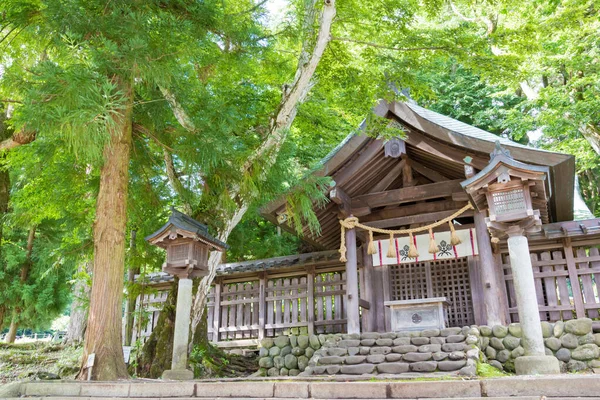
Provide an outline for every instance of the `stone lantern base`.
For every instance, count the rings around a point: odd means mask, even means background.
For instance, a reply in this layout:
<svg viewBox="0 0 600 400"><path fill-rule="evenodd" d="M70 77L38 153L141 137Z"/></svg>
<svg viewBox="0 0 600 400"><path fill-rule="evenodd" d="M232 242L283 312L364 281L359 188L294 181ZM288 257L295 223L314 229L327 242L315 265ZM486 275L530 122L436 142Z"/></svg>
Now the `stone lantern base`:
<svg viewBox="0 0 600 400"><path fill-rule="evenodd" d="M192 380L194 379L194 375L192 371L185 369L183 370L165 370L163 373L161 378L164 380Z"/></svg>
<svg viewBox="0 0 600 400"><path fill-rule="evenodd" d="M560 367L557 357L544 355L545 356L523 356L516 358L514 362L517 375L535 375L560 374Z"/></svg>

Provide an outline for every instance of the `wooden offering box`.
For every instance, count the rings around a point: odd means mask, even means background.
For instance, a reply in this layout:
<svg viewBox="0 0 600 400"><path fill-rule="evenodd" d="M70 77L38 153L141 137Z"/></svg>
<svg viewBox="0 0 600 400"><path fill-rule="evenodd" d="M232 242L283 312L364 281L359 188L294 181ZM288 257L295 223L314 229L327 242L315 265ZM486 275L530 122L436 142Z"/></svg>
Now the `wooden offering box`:
<svg viewBox="0 0 600 400"><path fill-rule="evenodd" d="M450 304L445 297L436 297L438 298L419 299L396 301L387 301L383 304L391 308L391 327L393 332L404 331L411 331L429 329L443 329L446 327L445 320L445 308Z"/></svg>

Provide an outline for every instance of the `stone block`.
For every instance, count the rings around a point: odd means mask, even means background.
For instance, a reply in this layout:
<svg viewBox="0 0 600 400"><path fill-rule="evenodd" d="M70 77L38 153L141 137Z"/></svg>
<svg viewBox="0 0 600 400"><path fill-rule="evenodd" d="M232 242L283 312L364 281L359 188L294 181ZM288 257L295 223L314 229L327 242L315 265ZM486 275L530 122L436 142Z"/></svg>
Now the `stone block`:
<svg viewBox="0 0 600 400"><path fill-rule="evenodd" d="M569 333L565 334L561 338L562 347L570 349L574 349L578 347L578 338L575 334Z"/></svg>
<svg viewBox="0 0 600 400"><path fill-rule="evenodd" d="M587 369L587 365L584 361L575 360L571 359L566 365L567 371L570 372L577 372L584 371Z"/></svg>
<svg viewBox="0 0 600 400"><path fill-rule="evenodd" d="M440 329L429 329L421 331L421 336L430 337L435 337L439 336L441 332Z"/></svg>
<svg viewBox="0 0 600 400"><path fill-rule="evenodd" d="M283 347L280 351L279 355L283 357L284 357L289 354L291 354L293 349L292 348L289 344L288 346Z"/></svg>
<svg viewBox="0 0 600 400"><path fill-rule="evenodd" d="M327 339L327 335L323 334L319 334L318 337L319 341L321 346L324 345Z"/></svg>
<svg viewBox="0 0 600 400"><path fill-rule="evenodd" d="M284 367L282 368L281 368L279 372L279 376L288 376L289 374L289 369L288 369Z"/></svg>
<svg viewBox="0 0 600 400"><path fill-rule="evenodd" d="M310 384L310 389L311 397L315 399L344 399L353 398L376 399L381 399L386 398L387 384L380 382L353 382L352 384L348 384L345 382L314 382Z"/></svg>
<svg viewBox="0 0 600 400"><path fill-rule="evenodd" d="M588 318L581 318L577 319L569 320L565 322L565 331L572 334L581 336L586 334L592 332L592 320Z"/></svg>
<svg viewBox="0 0 600 400"><path fill-rule="evenodd" d="M496 337L492 337L490 340L490 346L497 350L504 350L505 348L503 341L500 338Z"/></svg>
<svg viewBox="0 0 600 400"><path fill-rule="evenodd" d="M382 354L376 354L374 355L370 355L366 357L366 359L367 363L378 364L384 362L386 356Z"/></svg>
<svg viewBox="0 0 600 400"><path fill-rule="evenodd" d="M288 336L285 336L281 335L283 336L278 336L275 338L274 339L274 343L276 347L282 348L288 345L290 345L290 340Z"/></svg>
<svg viewBox="0 0 600 400"><path fill-rule="evenodd" d="M349 356L345 358L345 363L351 365L363 363L366 359L366 356L362 355L356 355L354 356Z"/></svg>
<svg viewBox="0 0 600 400"><path fill-rule="evenodd" d="M304 371L307 367L308 366L309 358L305 356L301 356L299 357L298 358L298 368L300 371ZM292 369L294 369L293 367Z"/></svg>
<svg viewBox="0 0 600 400"><path fill-rule="evenodd" d="M502 350L497 353L496 358L499 362L504 363L510 358L510 352L507 350Z"/></svg>
<svg viewBox="0 0 600 400"><path fill-rule="evenodd" d="M375 369L375 365L373 364L358 364L354 365L343 365L341 368L341 374L357 375L368 374L372 373Z"/></svg>
<svg viewBox="0 0 600 400"><path fill-rule="evenodd" d="M448 337L448 336L460 334L462 332L462 328L457 327L453 327L451 328L446 328L441 330L440 335L443 337Z"/></svg>
<svg viewBox="0 0 600 400"><path fill-rule="evenodd" d="M434 353L432 352L437 352L441 351L441 345L439 344L427 344L429 345L424 345L419 347L418 352L429 352Z"/></svg>
<svg viewBox="0 0 600 400"><path fill-rule="evenodd" d="M406 345L410 345L411 343L411 338L407 337L400 337L393 340L393 345L395 346Z"/></svg>
<svg viewBox="0 0 600 400"><path fill-rule="evenodd" d="M490 346L488 346L485 351L486 356L490 359L495 359L497 354L497 350Z"/></svg>
<svg viewBox="0 0 600 400"><path fill-rule="evenodd" d="M480 337L479 348L480 346L481 350L485 350L488 346L490 342L490 338L488 337L482 337L484 336Z"/></svg>
<svg viewBox="0 0 600 400"><path fill-rule="evenodd" d="M430 343L433 344L439 344L441 345L446 343L446 338L444 337L431 337L430 339Z"/></svg>
<svg viewBox="0 0 600 400"><path fill-rule="evenodd" d="M336 345L339 347L343 347L347 348L348 347L356 347L360 346L360 340L348 339L346 340L342 340Z"/></svg>
<svg viewBox="0 0 600 400"><path fill-rule="evenodd" d="M273 357L273 362L271 366L276 368L279 369L283 368L285 365L284 357L280 356L277 356ZM264 367L267 368L271 368L269 367Z"/></svg>
<svg viewBox="0 0 600 400"><path fill-rule="evenodd" d="M446 359L447 357L448 359L449 354L445 352L443 352L439 351L441 352L436 352L432 354L432 359L435 361L441 361Z"/></svg>
<svg viewBox="0 0 600 400"><path fill-rule="evenodd" d="M300 335L302 336L298 336L297 340L298 344L298 347L304 349L308 348L310 344L309 337L305 335Z"/></svg>
<svg viewBox="0 0 600 400"><path fill-rule="evenodd" d="M292 348L297 346L298 344L297 340L297 336L293 334L291 334L290 336L289 334L290 344L290 345Z"/></svg>
<svg viewBox="0 0 600 400"><path fill-rule="evenodd" d="M305 356L310 359L314 355L315 351L312 347L310 347L305 350Z"/></svg>
<svg viewBox="0 0 600 400"><path fill-rule="evenodd" d="M430 360L432 357L432 353L407 353L403 355L403 360L405 361L414 362L418 362Z"/></svg>
<svg viewBox="0 0 600 400"><path fill-rule="evenodd" d="M375 340L375 344L378 346L387 346L389 347L393 345L393 339L387 338L383 338Z"/></svg>
<svg viewBox="0 0 600 400"><path fill-rule="evenodd" d="M504 369L502 363L496 360L490 360L488 363L488 364L501 371Z"/></svg>
<svg viewBox="0 0 600 400"><path fill-rule="evenodd" d="M261 347L259 350L259 357L265 357L269 355L269 350L267 348Z"/></svg>
<svg viewBox="0 0 600 400"><path fill-rule="evenodd" d="M597 397L600 392L600 380L597 376L591 375L562 375L554 376L529 378L515 377L499 379L487 379L481 381L483 391L489 397L509 397L534 396L539 397L551 394L551 398L568 398Z"/></svg>
<svg viewBox="0 0 600 400"><path fill-rule="evenodd" d="M327 349L327 355L332 356L344 356L348 354L348 352L346 348L331 348Z"/></svg>
<svg viewBox="0 0 600 400"><path fill-rule="evenodd" d="M273 338L263 338L260 343L261 345L261 347L268 349L274 346L274 342Z"/></svg>
<svg viewBox="0 0 600 400"><path fill-rule="evenodd" d="M25 383L21 389L22 393L20 394L30 397L54 396L69 397L75 397L80 395L82 383L46 382L36 382L32 383ZM129 385L127 385L127 389L129 389Z"/></svg>
<svg viewBox="0 0 600 400"><path fill-rule="evenodd" d="M480 332L478 328L476 327L471 327L468 332L468 335L472 335L478 337L480 336Z"/></svg>
<svg viewBox="0 0 600 400"><path fill-rule="evenodd" d="M292 350L291 354L295 356L300 356L304 355L305 351L306 350L300 347L294 347Z"/></svg>
<svg viewBox="0 0 600 400"><path fill-rule="evenodd" d="M341 334L342 341L343 340L360 340L360 334L358 333L352 333L350 334Z"/></svg>
<svg viewBox="0 0 600 400"><path fill-rule="evenodd" d="M482 325L484 326L480 326L479 329L482 336L488 337L492 335L492 329L488 326Z"/></svg>
<svg viewBox="0 0 600 400"><path fill-rule="evenodd" d="M461 334L466 337L467 336L469 331L472 328L468 326L463 326L461 329Z"/></svg>
<svg viewBox="0 0 600 400"><path fill-rule="evenodd" d="M383 354L383 355L391 353L392 350L391 347L383 346L379 347L374 347L370 348L370 354Z"/></svg>
<svg viewBox="0 0 600 400"><path fill-rule="evenodd" d="M401 360L402 359L402 355L401 354L391 353L385 356L386 361L391 362L397 362Z"/></svg>
<svg viewBox="0 0 600 400"><path fill-rule="evenodd" d="M359 347L359 354L362 355L366 355L370 354L370 347L362 346L363 347Z"/></svg>
<svg viewBox="0 0 600 400"><path fill-rule="evenodd" d="M458 351L462 351L465 349L466 345L463 343L447 343L442 345L442 351L447 352Z"/></svg>
<svg viewBox="0 0 600 400"><path fill-rule="evenodd" d="M415 337L411 338L411 343L418 346L428 344L430 343L430 339L427 337Z"/></svg>
<svg viewBox="0 0 600 400"><path fill-rule="evenodd" d="M293 370L289 370L289 376L296 376L300 375L300 374L305 371L302 371L298 369L291 369Z"/></svg>
<svg viewBox="0 0 600 400"><path fill-rule="evenodd" d="M337 365L330 365L326 367L326 372L331 375L337 374L340 372L341 368L341 366Z"/></svg>
<svg viewBox="0 0 600 400"><path fill-rule="evenodd" d="M269 368L273 367L273 359L270 357L264 357L259 359L259 367L264 368Z"/></svg>
<svg viewBox="0 0 600 400"><path fill-rule="evenodd" d="M556 353L556 357L561 361L566 363L566 362L570 361L571 357L571 352L569 349L565 348L560 348Z"/></svg>
<svg viewBox="0 0 600 400"><path fill-rule="evenodd" d="M560 368L558 360L552 356L523 356L514 360L515 368L517 375L535 375L556 374L560 374Z"/></svg>
<svg viewBox="0 0 600 400"><path fill-rule="evenodd" d="M481 397L480 381L456 380L452 381L404 382L390 382L390 397L397 399L411 399L426 398L430 399L437 398L459 398L464 399L473 397L477 398Z"/></svg>
<svg viewBox="0 0 600 400"><path fill-rule="evenodd" d="M432 372L436 370L437 366L438 363L434 361L418 361L420 362L415 362L410 364L410 367L411 371L416 372Z"/></svg>
<svg viewBox="0 0 600 400"><path fill-rule="evenodd" d="M519 323L512 323L508 325L508 333L513 336L519 338L523 337L522 336L522 329Z"/></svg>
<svg viewBox="0 0 600 400"><path fill-rule="evenodd" d="M600 346L600 333L595 333L594 336L594 343L599 346Z"/></svg>
<svg viewBox="0 0 600 400"><path fill-rule="evenodd" d="M309 398L309 384L306 382L274 382L274 392L273 396L276 398ZM292 375L292 370L290 370L288 375Z"/></svg>
<svg viewBox="0 0 600 400"><path fill-rule="evenodd" d="M554 337L550 337L550 338L545 339L545 346L555 352L559 350L562 346L561 342L558 338Z"/></svg>
<svg viewBox="0 0 600 400"><path fill-rule="evenodd" d="M350 347L348 348L347 349L348 355L353 356L359 354L360 347Z"/></svg>
<svg viewBox="0 0 600 400"><path fill-rule="evenodd" d="M375 340L380 338L380 334L376 332L363 332L365 333L361 333L361 339L371 339Z"/></svg>
<svg viewBox="0 0 600 400"><path fill-rule="evenodd" d="M282 349L276 346L274 346L269 349L269 356L272 357L280 355L281 350Z"/></svg>
<svg viewBox="0 0 600 400"><path fill-rule="evenodd" d="M321 357L319 360L319 364L323 365L336 364L340 364L344 361L344 357L338 356L324 356L326 357Z"/></svg>
<svg viewBox="0 0 600 400"><path fill-rule="evenodd" d="M509 335L504 338L503 338L502 342L505 348L509 350L513 350L518 347L520 346L520 342L521 342L520 338L512 336L513 335Z"/></svg>
<svg viewBox="0 0 600 400"><path fill-rule="evenodd" d="M362 339L360 342L361 345L364 346L374 346L376 341L376 339Z"/></svg>
<svg viewBox="0 0 600 400"><path fill-rule="evenodd" d="M525 351L523 347L520 346L511 351L511 356L512 358L516 358L524 355L525 353Z"/></svg>
<svg viewBox="0 0 600 400"><path fill-rule="evenodd" d="M297 357L291 354L289 354L284 357L284 362L285 368L290 369L297 369L298 367L298 361Z"/></svg>
<svg viewBox="0 0 600 400"><path fill-rule="evenodd" d="M546 338L553 336L553 325L549 322L545 321L541 321L541 325L543 337Z"/></svg>
<svg viewBox="0 0 600 400"><path fill-rule="evenodd" d="M585 344L578 347L571 352L571 357L576 360L582 361L586 361L599 358L600 356L600 351L599 347L594 344Z"/></svg>
<svg viewBox="0 0 600 400"><path fill-rule="evenodd" d="M221 382L203 382L196 384L196 397L210 398L221 397L272 397L274 390L274 382L228 382L226 385ZM178 395L171 391L164 391L164 397L177 397ZM270 375L274 377L279 375ZM135 395L131 394L132 398Z"/></svg>
<svg viewBox="0 0 600 400"><path fill-rule="evenodd" d="M467 345L475 345L479 343L479 339L477 336L473 335L468 335L465 342L466 342Z"/></svg>
<svg viewBox="0 0 600 400"><path fill-rule="evenodd" d="M325 374L326 372L327 366L314 366L316 367L311 367L312 373L316 375Z"/></svg>
<svg viewBox="0 0 600 400"><path fill-rule="evenodd" d="M391 363L381 363L376 366L378 372L382 374L399 374L408 372L410 368L408 363L402 363L395 362Z"/></svg>
<svg viewBox="0 0 600 400"><path fill-rule="evenodd" d="M397 338L397 334L394 332L385 332L380 334L380 338L385 339L393 339Z"/></svg>
<svg viewBox="0 0 600 400"><path fill-rule="evenodd" d="M314 335L310 335L309 337L309 341L310 347L316 350L320 349L321 345L318 336Z"/></svg>
<svg viewBox="0 0 600 400"><path fill-rule="evenodd" d="M454 371L458 370L462 368L466 365L467 360L449 360L447 361L439 361L437 365L440 371Z"/></svg>
<svg viewBox="0 0 600 400"><path fill-rule="evenodd" d="M416 352L418 351L418 347L413 345L400 345L392 348L392 350L394 353L398 353L403 354L411 352Z"/></svg>
<svg viewBox="0 0 600 400"><path fill-rule="evenodd" d="M592 333L588 333L588 334L581 336L578 337L578 344L580 345L591 344L595 344L595 339L593 334Z"/></svg>
<svg viewBox="0 0 600 400"><path fill-rule="evenodd" d="M500 325L495 325L492 329L493 336L497 338L503 338L508 335L508 328L504 326Z"/></svg>
<svg viewBox="0 0 600 400"><path fill-rule="evenodd" d="M446 338L446 343L459 343L465 341L466 337L464 335L460 334L458 335L451 335L447 337Z"/></svg>
<svg viewBox="0 0 600 400"><path fill-rule="evenodd" d="M564 332L564 322L562 321L556 321L553 327L553 336L557 338L560 338Z"/></svg>
<svg viewBox="0 0 600 400"><path fill-rule="evenodd" d="M459 370L458 375L461 376L474 377L477 375L477 371L475 366L471 365L467 365Z"/></svg>
<svg viewBox="0 0 600 400"><path fill-rule="evenodd" d="M461 360L466 359L466 353L463 351L455 351L448 354L448 358L451 360Z"/></svg>

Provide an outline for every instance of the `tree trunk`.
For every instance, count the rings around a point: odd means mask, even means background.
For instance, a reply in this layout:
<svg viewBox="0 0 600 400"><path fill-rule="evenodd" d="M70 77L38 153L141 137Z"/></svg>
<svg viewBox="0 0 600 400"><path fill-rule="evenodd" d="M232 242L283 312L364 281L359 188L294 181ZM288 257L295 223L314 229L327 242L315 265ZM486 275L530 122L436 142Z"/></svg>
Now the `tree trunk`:
<svg viewBox="0 0 600 400"><path fill-rule="evenodd" d="M120 86L128 98L128 103L115 119L111 134L111 141L104 148L104 162L101 172L94 227L94 259L88 325L85 337L85 345L80 372L78 378L82 380L87 379L87 359L90 354L95 354L95 361L92 371L92 380L114 380L128 378L127 368L124 361L122 349L122 310L125 256L125 239L127 216L128 178L128 169L132 137L132 90L128 83Z"/></svg>
<svg viewBox="0 0 600 400"><path fill-rule="evenodd" d="M128 274L128 282L129 288L127 296L126 309L126 322L124 342L126 346L130 346L132 341L136 301L136 291L132 291L135 281L135 275L140 273L140 267L132 265L129 269ZM130 243L130 248L132 256L135 256L136 246L136 231L132 229Z"/></svg>
<svg viewBox="0 0 600 400"><path fill-rule="evenodd" d="M16 336L18 327L16 319L16 313L14 313L13 316L10 326L9 331L6 336L5 341L7 343L14 343L16 339Z"/></svg>
<svg viewBox="0 0 600 400"><path fill-rule="evenodd" d="M71 310L69 324L65 341L67 345L77 345L83 342L85 332L87 327L89 295L90 295L90 287L87 282L87 277L83 276L79 276L73 289L74 297L71 306ZM81 263L78 269L78 275L89 274L91 269L90 262Z"/></svg>

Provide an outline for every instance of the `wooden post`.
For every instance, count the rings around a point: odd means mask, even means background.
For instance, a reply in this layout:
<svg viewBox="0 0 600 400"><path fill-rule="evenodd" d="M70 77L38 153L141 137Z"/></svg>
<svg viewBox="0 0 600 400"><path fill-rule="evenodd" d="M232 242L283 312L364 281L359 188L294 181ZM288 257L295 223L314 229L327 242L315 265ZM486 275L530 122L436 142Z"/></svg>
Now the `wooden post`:
<svg viewBox="0 0 600 400"><path fill-rule="evenodd" d="M374 299L373 283L374 277L372 261L372 257L367 252L367 247L365 243L360 249L363 257L362 270L363 282L361 288L361 297L370 303L370 309L368 310L362 309L363 321L363 331L368 332L373 332L377 331L376 310L377 305Z"/></svg>
<svg viewBox="0 0 600 400"><path fill-rule="evenodd" d="M307 270L307 314L308 332L309 336L314 334L314 329L315 313L314 290L315 268L313 267L308 267Z"/></svg>
<svg viewBox="0 0 600 400"><path fill-rule="evenodd" d="M571 241L569 238L565 238L563 242L564 248L565 258L567 263L567 267L573 295L573 297L576 313L577 318L585 318L586 316L581 289L579 278L577 273L577 269L574 257Z"/></svg>
<svg viewBox="0 0 600 400"><path fill-rule="evenodd" d="M384 321L384 331L387 332L391 331L391 311L390 307L385 306L384 302L391 301L390 278L390 273L388 264L381 267L381 273L380 273L383 292L383 303L381 305L381 311Z"/></svg>
<svg viewBox="0 0 600 400"><path fill-rule="evenodd" d="M266 274L267 273L263 272L259 274L259 288L258 321L259 325L258 334L258 340L262 340L265 336L265 326L266 304L265 300L266 296Z"/></svg>
<svg viewBox="0 0 600 400"><path fill-rule="evenodd" d="M347 229L345 237L346 239L346 259L346 290L347 300L346 304L347 308L347 334L360 333L358 279L357 264L356 229Z"/></svg>
<svg viewBox="0 0 600 400"><path fill-rule="evenodd" d="M220 310L221 294L221 290L222 284L220 279L215 279L214 301L213 322L213 335L212 339L213 343L218 343L220 334L219 332L220 324L220 316L221 312Z"/></svg>
<svg viewBox="0 0 600 400"><path fill-rule="evenodd" d="M476 212L474 218L479 254L479 266L481 278L481 283L483 286L483 303L484 313L486 321L482 321L490 326L499 325L507 325L506 315L507 315L506 305L503 301L501 283L498 279L497 269L501 267L497 263L492 251L491 243L485 219L485 212Z"/></svg>

